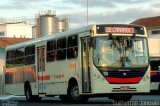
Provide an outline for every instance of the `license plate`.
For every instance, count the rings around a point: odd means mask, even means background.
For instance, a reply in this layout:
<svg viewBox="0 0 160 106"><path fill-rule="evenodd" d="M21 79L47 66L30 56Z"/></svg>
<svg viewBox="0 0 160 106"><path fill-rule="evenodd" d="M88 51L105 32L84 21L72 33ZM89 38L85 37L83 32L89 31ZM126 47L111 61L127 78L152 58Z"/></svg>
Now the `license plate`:
<svg viewBox="0 0 160 106"><path fill-rule="evenodd" d="M121 86L120 89L123 90L129 90L130 88L130 86Z"/></svg>

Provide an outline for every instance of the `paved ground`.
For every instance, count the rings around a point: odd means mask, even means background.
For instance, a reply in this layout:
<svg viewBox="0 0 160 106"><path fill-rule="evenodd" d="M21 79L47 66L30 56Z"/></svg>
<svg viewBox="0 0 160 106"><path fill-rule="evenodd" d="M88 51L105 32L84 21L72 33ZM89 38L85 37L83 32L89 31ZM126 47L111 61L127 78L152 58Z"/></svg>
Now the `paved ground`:
<svg viewBox="0 0 160 106"><path fill-rule="evenodd" d="M71 106L69 105L74 106L160 106L160 96L156 95L138 95L136 96L132 96L134 97L130 100L132 101L127 102L123 103L125 102L115 102L111 100L106 97L102 98L93 98L89 99L89 101L87 103L83 104L76 104L62 103L58 97L47 97L42 99L42 101L38 102L27 102L25 101L25 97L13 97L9 99L5 99L1 100L0 105L1 106Z"/></svg>

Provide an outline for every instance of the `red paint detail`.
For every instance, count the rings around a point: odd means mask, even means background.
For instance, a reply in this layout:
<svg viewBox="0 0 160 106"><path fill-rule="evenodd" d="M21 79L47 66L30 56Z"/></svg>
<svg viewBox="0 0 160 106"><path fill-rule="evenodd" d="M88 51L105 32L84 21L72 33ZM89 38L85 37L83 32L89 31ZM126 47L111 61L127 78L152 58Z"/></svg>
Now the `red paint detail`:
<svg viewBox="0 0 160 106"><path fill-rule="evenodd" d="M152 76L157 76L159 74L156 72L151 72L151 76L154 77Z"/></svg>
<svg viewBox="0 0 160 106"><path fill-rule="evenodd" d="M47 76L38 76L38 80L50 80L50 75L45 75Z"/></svg>
<svg viewBox="0 0 160 106"><path fill-rule="evenodd" d="M115 78L109 77L105 77L108 82L111 83L121 84L125 84L128 83L126 84L138 83L142 78L142 77L128 78Z"/></svg>
<svg viewBox="0 0 160 106"><path fill-rule="evenodd" d="M64 74L63 73L61 74L54 74L54 79L60 79L64 78Z"/></svg>
<svg viewBox="0 0 160 106"><path fill-rule="evenodd" d="M69 68L72 69L76 69L76 63L71 63L70 65L69 63Z"/></svg>

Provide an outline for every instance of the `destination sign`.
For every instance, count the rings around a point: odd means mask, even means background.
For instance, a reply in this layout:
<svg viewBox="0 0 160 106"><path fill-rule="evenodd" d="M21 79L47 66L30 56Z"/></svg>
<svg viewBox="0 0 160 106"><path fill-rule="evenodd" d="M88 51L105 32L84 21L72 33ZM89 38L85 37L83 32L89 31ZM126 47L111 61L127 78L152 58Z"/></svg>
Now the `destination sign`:
<svg viewBox="0 0 160 106"><path fill-rule="evenodd" d="M143 26L139 26L129 25L116 25L112 24L114 25L110 24L112 25L108 24L109 25L105 24L107 25L103 24L105 25L98 25L96 26L97 30L97 34L109 34L107 33L116 34L139 34L143 35L144 34L144 30Z"/></svg>
<svg viewBox="0 0 160 106"><path fill-rule="evenodd" d="M133 28L119 27L106 27L105 30L106 33L120 33L127 34L131 34L135 32L135 29Z"/></svg>

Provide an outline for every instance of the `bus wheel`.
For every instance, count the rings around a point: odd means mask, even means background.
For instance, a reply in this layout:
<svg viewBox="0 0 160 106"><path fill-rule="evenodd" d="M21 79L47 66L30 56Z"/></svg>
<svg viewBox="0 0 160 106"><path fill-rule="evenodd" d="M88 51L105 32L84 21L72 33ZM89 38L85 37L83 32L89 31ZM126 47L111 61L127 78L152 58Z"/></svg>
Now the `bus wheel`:
<svg viewBox="0 0 160 106"><path fill-rule="evenodd" d="M68 96L69 102L77 103L80 102L80 98L78 85L76 84L71 84L68 89Z"/></svg>
<svg viewBox="0 0 160 106"><path fill-rule="evenodd" d="M69 85L68 92L67 97L68 95L68 101L72 103L84 103L88 101L88 97L86 96L81 96L79 93L79 89L77 84L75 83L73 83Z"/></svg>
<svg viewBox="0 0 160 106"><path fill-rule="evenodd" d="M32 93L30 85L26 85L25 88L25 93L26 99L27 101L31 101L32 99Z"/></svg>

